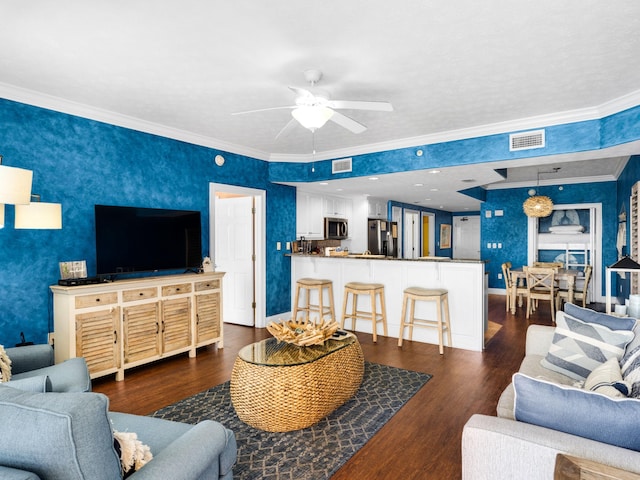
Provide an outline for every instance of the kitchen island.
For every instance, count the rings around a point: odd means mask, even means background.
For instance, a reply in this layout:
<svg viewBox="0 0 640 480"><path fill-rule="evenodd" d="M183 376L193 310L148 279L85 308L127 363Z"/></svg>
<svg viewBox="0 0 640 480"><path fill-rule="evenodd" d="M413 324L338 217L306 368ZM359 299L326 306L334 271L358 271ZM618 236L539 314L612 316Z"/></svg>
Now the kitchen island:
<svg viewBox="0 0 640 480"><path fill-rule="evenodd" d="M443 288L448 290L453 348L481 351L484 347L484 334L487 324L487 294L484 260L453 260L441 257L425 257L418 259L401 259L366 255L344 256L330 256L291 254L292 289L298 279L307 277L332 280L337 321L341 321L344 285L349 282L375 282L385 285L385 293L388 333L390 337L398 338L404 288L415 286L427 288ZM437 329L415 327L412 340L427 343L438 344ZM435 304L431 302L416 302L416 314L418 318L436 318ZM356 331L372 333L371 321L357 320ZM369 299L362 298L361 308L371 309L364 302ZM405 339L408 332L405 328ZM346 327L352 327L349 322Z"/></svg>

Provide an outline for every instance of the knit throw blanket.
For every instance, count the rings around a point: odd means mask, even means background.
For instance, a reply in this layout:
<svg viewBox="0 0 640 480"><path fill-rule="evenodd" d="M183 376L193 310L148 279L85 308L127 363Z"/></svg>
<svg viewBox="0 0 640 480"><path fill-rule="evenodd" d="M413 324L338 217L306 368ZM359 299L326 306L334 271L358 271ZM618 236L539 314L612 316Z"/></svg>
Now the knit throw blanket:
<svg viewBox="0 0 640 480"><path fill-rule="evenodd" d="M2 345L0 345L0 382L6 382L10 380L11 376L11 361Z"/></svg>

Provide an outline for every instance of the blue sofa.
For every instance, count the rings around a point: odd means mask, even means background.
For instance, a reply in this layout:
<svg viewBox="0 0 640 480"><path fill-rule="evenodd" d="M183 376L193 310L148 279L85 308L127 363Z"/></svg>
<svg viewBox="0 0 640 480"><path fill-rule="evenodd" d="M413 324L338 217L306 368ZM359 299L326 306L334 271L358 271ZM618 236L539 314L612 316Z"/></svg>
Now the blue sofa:
<svg viewBox="0 0 640 480"><path fill-rule="evenodd" d="M54 364L54 355L53 348L47 344L39 344L19 347L5 348L6 352L11 361L11 380L8 385L28 390L37 389L37 384L44 383L46 391L61 392L87 392L91 390L91 382L85 358L72 358L58 364Z"/></svg>
<svg viewBox="0 0 640 480"><path fill-rule="evenodd" d="M0 479L41 480L112 480L122 478L119 458L114 447L113 430L136 433L139 440L150 446L154 459L127 478L135 480L233 479L232 467L235 462L237 449L234 434L219 423L206 420L194 426L150 417L108 412L108 398L100 393L39 393L26 391L0 384Z"/></svg>

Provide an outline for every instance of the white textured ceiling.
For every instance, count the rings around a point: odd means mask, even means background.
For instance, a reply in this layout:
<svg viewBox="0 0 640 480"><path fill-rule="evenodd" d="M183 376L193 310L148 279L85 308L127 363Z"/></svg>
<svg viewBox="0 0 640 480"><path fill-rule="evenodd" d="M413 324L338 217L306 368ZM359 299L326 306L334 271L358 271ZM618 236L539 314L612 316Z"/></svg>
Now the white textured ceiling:
<svg viewBox="0 0 640 480"><path fill-rule="evenodd" d="M308 159L312 148L312 133L299 126L282 138L274 138L291 117L289 109L234 116L233 112L293 104L294 96L287 86L306 87L302 71L316 67L325 73L319 86L334 99L391 101L394 112L342 111L369 128L358 136L330 122L315 133L316 158L329 158L403 146L419 145L445 138L527 124L528 119L591 118L617 105L640 104L640 3L636 0L486 0L405 0L393 3L387 0L275 0L267 3L256 0L115 0L98 2L82 0L34 0L0 2L0 96L189 140L264 159ZM592 158L563 158L567 162Z"/></svg>

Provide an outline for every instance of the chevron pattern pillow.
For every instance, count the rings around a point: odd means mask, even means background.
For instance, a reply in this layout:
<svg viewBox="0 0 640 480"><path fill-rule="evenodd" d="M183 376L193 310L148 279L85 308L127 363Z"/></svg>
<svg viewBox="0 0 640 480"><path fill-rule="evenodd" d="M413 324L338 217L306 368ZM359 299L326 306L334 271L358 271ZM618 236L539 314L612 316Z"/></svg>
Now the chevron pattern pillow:
<svg viewBox="0 0 640 480"><path fill-rule="evenodd" d="M556 371L576 380L585 380L593 370L611 358L615 358L619 361L624 354L626 345L635 337L632 330L612 330L605 326L593 323L587 323L570 316L563 312L557 312L556 319L556 327L552 343L546 357L541 360L541 366Z"/></svg>

